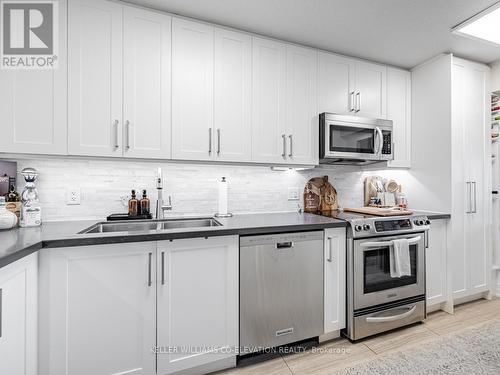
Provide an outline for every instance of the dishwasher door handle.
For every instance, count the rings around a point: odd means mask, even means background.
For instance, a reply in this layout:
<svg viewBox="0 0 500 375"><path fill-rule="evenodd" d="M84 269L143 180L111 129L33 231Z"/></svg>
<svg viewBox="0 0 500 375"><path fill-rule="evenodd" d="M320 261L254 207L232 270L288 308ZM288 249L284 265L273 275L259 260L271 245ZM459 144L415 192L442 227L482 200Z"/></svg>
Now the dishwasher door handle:
<svg viewBox="0 0 500 375"><path fill-rule="evenodd" d="M287 242L276 243L276 249L294 248L294 243L291 241Z"/></svg>

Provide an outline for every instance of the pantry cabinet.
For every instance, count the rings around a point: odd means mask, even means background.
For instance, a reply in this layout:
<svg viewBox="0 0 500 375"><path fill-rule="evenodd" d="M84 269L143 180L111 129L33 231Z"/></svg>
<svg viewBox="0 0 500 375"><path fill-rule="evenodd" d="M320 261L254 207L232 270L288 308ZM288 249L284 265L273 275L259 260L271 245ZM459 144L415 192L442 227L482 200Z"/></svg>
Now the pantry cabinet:
<svg viewBox="0 0 500 375"><path fill-rule="evenodd" d="M0 153L57 154L67 154L67 148L67 55L67 0L59 0L59 51L57 55L58 67L52 70L40 70L0 69L0 122L1 126L0 147Z"/></svg>
<svg viewBox="0 0 500 375"><path fill-rule="evenodd" d="M219 237L163 241L158 243L158 325L158 347L193 348L192 353L188 350L158 355L158 374L169 374L195 367L235 357L234 349L239 344L239 323L238 319L239 299L239 243L237 235L236 236Z"/></svg>
<svg viewBox="0 0 500 375"><path fill-rule="evenodd" d="M324 232L324 333L326 334L340 330L346 327L345 315L346 311L346 232L345 228L336 228L334 229L326 229Z"/></svg>
<svg viewBox="0 0 500 375"><path fill-rule="evenodd" d="M411 168L411 99L411 74L409 71L393 68L387 68L387 118L393 121L393 140L392 138L394 159L388 163L388 167L405 168Z"/></svg>
<svg viewBox="0 0 500 375"><path fill-rule="evenodd" d="M431 224L427 237L428 246L426 249L426 291L427 307L446 302L448 297L448 284L447 247L447 228L448 220L433 220Z"/></svg>
<svg viewBox="0 0 500 375"><path fill-rule="evenodd" d="M216 152L213 146L214 136L214 27L208 24L174 18L172 24L172 158L184 160L210 160Z"/></svg>
<svg viewBox="0 0 500 375"><path fill-rule="evenodd" d="M170 158L170 32L171 17L153 12L121 5L115 2L99 0L72 0L69 5L69 53L68 129L69 155L79 155L121 157L126 156L135 157Z"/></svg>
<svg viewBox="0 0 500 375"><path fill-rule="evenodd" d="M386 118L386 89L387 85L386 78L386 66L370 63L348 58L325 52L319 52L319 73L318 77L319 87L318 95L320 113L325 112L356 115L374 118Z"/></svg>
<svg viewBox="0 0 500 375"><path fill-rule="evenodd" d="M213 146L214 150L212 154L214 160L237 161L251 161L251 118L252 92L251 88L252 82L252 39L250 35L225 29L215 28L215 57L214 98L214 132Z"/></svg>
<svg viewBox="0 0 500 375"><path fill-rule="evenodd" d="M34 375L38 374L37 361L37 323L38 261L38 257L36 253L1 268L0 270L0 374L15 374Z"/></svg>
<svg viewBox="0 0 500 375"><path fill-rule="evenodd" d="M146 242L49 249L40 253L40 374L70 374L74 375L103 374L123 374L154 375L156 357L153 349L156 344L156 242Z"/></svg>

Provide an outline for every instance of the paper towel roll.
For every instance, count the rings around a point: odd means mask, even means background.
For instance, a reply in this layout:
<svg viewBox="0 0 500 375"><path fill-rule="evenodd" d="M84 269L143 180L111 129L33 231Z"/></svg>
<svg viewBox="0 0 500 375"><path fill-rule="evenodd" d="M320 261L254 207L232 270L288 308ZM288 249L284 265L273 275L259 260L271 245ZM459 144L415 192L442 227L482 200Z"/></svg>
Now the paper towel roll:
<svg viewBox="0 0 500 375"><path fill-rule="evenodd" d="M219 187L218 210L218 214L221 215L227 215L228 213L228 184L224 176L222 179L219 183Z"/></svg>

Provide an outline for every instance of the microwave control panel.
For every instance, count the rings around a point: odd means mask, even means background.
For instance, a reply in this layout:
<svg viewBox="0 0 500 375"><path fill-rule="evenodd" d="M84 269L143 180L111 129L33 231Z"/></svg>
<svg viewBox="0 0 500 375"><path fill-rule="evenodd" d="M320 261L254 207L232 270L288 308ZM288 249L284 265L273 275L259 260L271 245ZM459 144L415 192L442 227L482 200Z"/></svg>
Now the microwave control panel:
<svg viewBox="0 0 500 375"><path fill-rule="evenodd" d="M383 141L382 154L388 155L392 154L392 141L391 132L383 132Z"/></svg>

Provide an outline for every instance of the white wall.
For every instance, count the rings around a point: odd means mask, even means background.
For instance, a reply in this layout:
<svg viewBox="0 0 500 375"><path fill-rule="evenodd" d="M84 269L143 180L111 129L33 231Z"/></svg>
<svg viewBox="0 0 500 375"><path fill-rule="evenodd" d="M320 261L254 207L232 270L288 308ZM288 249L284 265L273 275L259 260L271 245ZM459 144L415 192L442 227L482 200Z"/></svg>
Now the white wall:
<svg viewBox="0 0 500 375"><path fill-rule="evenodd" d="M191 164L181 163L163 163L144 161L79 159L62 157L41 159L18 159L18 172L28 166L36 168L40 174L37 184L43 209L43 219L47 221L87 219L102 219L111 213L126 212L126 208L122 205L120 197L130 195L130 189L147 190L153 206L156 198L155 179L157 167L162 167L164 178L164 196L172 195L173 214L214 214L217 209L217 182L223 175L229 180L229 210L235 213L284 211L295 211L299 202L302 207L302 198L298 201L287 201L288 187L298 187L301 198L303 187L309 178L317 176L327 175L338 192L341 206L363 206L363 180L367 175L376 174L394 178L405 185L409 193L409 202L412 202L411 192L415 184L409 172L404 170L375 170L373 166L365 170L355 166L336 166L322 167L305 171L272 171L269 167L259 166ZM74 187L81 187L81 206L66 206L66 190ZM18 190L22 191L23 183L22 176L18 175Z"/></svg>

